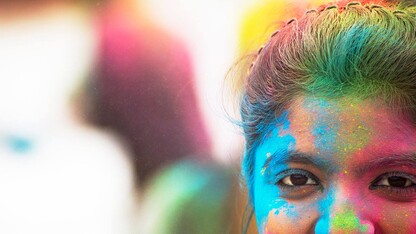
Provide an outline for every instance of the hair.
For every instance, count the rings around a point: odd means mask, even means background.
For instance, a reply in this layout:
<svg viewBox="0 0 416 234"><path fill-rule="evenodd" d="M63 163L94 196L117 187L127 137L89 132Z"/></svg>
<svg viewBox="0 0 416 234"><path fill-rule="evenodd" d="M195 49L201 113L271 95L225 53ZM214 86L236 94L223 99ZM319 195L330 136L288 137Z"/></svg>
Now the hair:
<svg viewBox="0 0 416 234"><path fill-rule="evenodd" d="M244 179L249 191L250 204L253 200L253 183L254 153L268 127L288 106L294 97L303 96L325 97L334 99L347 96L361 99L380 98L392 109L416 116L416 8L412 2L377 2L369 1L339 2L335 4L329 4L306 12L301 18L290 20L283 28L272 35L268 43L260 49L247 75L244 76L240 111L246 143L242 171Z"/></svg>

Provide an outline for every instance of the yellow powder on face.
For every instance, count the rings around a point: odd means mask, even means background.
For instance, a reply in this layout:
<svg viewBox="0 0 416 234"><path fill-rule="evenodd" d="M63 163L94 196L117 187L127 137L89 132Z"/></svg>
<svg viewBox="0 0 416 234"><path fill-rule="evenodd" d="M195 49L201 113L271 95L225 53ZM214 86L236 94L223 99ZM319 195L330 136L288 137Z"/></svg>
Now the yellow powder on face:
<svg viewBox="0 0 416 234"><path fill-rule="evenodd" d="M313 153L317 155L327 155L332 157L336 156L341 163L347 160L347 156L351 155L365 147L369 144L373 127L371 122L376 114L372 111L371 104L363 101L346 98L335 100L312 98L304 97L295 99L289 109L290 131L296 140L297 148L303 151Z"/></svg>

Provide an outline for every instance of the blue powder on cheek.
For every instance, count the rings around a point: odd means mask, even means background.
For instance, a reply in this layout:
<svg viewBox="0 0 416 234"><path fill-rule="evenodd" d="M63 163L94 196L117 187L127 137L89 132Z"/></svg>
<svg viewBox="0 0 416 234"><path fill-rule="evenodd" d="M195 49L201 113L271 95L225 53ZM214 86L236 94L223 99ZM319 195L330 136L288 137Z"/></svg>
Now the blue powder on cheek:
<svg viewBox="0 0 416 234"><path fill-rule="evenodd" d="M280 159L287 156L288 149L295 146L295 141L294 137L288 134L283 136L279 135L282 131L287 132L290 126L290 123L287 117L287 111L281 117L276 120L277 124L271 126L272 128L270 132L263 140L263 141L257 149L255 154L254 187L254 204L257 222L260 228L262 228L270 212L274 210L276 216L283 210L289 216L297 217L297 215L290 211L295 207L289 205L284 199L280 198L280 192L275 180L269 177L289 168L287 164L278 164L270 163L267 169L273 171L273 173L264 173L265 168L262 167L272 154L275 159Z"/></svg>
<svg viewBox="0 0 416 234"><path fill-rule="evenodd" d="M329 222L330 224L329 217L324 216L326 217L321 217L317 223L315 227L315 233L318 234L325 234L329 233Z"/></svg>
<svg viewBox="0 0 416 234"><path fill-rule="evenodd" d="M330 225L331 214L331 210L335 200L335 193L333 189L329 189L327 196L318 202L318 209L321 213L320 212L320 217L315 227L315 233L320 234L325 234L329 233Z"/></svg>

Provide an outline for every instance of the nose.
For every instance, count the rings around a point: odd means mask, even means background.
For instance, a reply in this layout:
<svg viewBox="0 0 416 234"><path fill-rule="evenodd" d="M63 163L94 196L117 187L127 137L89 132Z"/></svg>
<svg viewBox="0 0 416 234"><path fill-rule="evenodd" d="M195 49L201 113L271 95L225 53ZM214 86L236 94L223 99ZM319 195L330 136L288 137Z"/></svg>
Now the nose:
<svg viewBox="0 0 416 234"><path fill-rule="evenodd" d="M330 192L326 198L321 203L319 209L321 213L315 225L315 234L342 234L346 233L351 234L375 234L375 226L373 222L358 212L360 210L364 207L356 207L352 201L347 195L340 193L335 194L334 192Z"/></svg>
<svg viewBox="0 0 416 234"><path fill-rule="evenodd" d="M337 214L333 217L329 217L326 215L320 217L315 226L315 233L318 234L354 234L375 234L375 228L372 222L366 220L360 219L353 214L348 211L345 213Z"/></svg>

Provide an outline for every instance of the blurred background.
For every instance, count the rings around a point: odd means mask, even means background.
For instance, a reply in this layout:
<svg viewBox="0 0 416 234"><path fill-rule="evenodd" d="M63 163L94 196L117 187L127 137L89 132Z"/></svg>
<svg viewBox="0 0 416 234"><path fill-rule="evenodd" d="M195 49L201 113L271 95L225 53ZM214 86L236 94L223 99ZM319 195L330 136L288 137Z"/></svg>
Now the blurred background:
<svg viewBox="0 0 416 234"><path fill-rule="evenodd" d="M239 170L244 144L241 130L238 126L238 90L241 85L237 76L244 76L247 72L246 64L252 60L260 47L266 43L271 34L291 18L300 16L309 8L318 6L323 1L293 0L105 0L0 0L0 233L72 233L99 234L150 233L241 233L244 228L250 233L256 233L254 220L249 227L247 220L250 214Z"/></svg>

